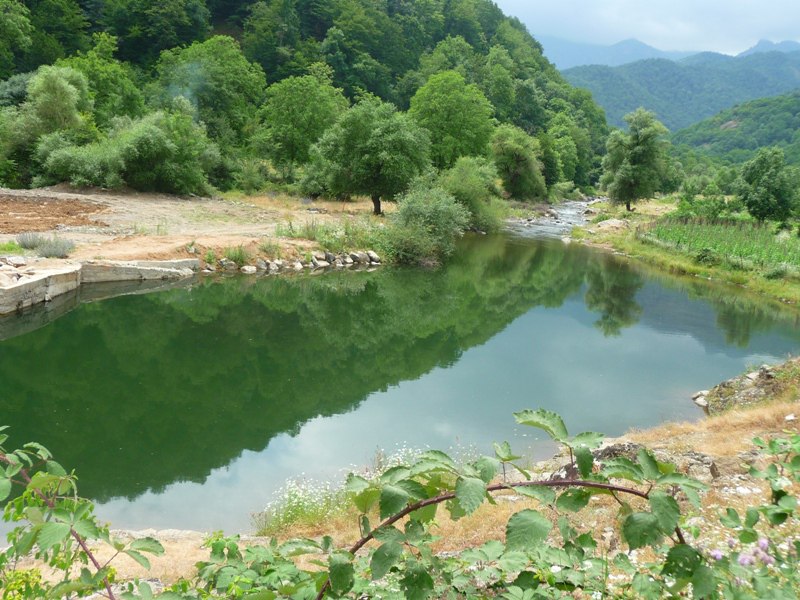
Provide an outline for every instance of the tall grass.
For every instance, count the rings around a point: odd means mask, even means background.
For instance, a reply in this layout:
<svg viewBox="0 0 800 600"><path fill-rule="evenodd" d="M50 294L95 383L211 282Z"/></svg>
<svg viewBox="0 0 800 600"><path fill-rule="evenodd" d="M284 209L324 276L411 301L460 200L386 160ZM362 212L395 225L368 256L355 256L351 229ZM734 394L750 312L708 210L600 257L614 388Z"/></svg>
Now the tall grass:
<svg viewBox="0 0 800 600"><path fill-rule="evenodd" d="M700 262L713 263L725 263L732 267L751 270L796 272L800 267L800 237L789 233L775 234L773 225L727 220L711 221L693 218L666 218L639 229L637 235L641 240L676 249L692 256Z"/></svg>
<svg viewBox="0 0 800 600"><path fill-rule="evenodd" d="M366 220L346 220L340 225L327 224L312 218L298 226L291 221L277 224L275 233L277 237L304 239L318 242L323 248L332 252L341 252L346 250L363 249L370 248L376 245L376 239L380 228Z"/></svg>

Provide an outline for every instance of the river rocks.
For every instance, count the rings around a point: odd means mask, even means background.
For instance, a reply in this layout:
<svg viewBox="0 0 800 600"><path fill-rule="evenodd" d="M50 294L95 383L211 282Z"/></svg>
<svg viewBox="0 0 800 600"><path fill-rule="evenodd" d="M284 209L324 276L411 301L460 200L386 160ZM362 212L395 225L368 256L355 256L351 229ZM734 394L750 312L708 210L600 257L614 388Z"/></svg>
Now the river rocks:
<svg viewBox="0 0 800 600"><path fill-rule="evenodd" d="M609 219L596 224L596 230L601 231L620 231L628 229L629 225L627 221L620 219Z"/></svg>
<svg viewBox="0 0 800 600"><path fill-rule="evenodd" d="M256 262L256 267L258 271L267 271L269 268L269 264L263 259L259 258Z"/></svg>
<svg viewBox="0 0 800 600"><path fill-rule="evenodd" d="M145 281L179 279L190 277L194 275L194 268L180 266L185 261L166 261L162 263L151 261L118 261L95 260L83 262L80 272L81 283L100 283L126 281ZM192 265L196 262L199 269L199 262L194 261Z"/></svg>
<svg viewBox="0 0 800 600"><path fill-rule="evenodd" d="M758 370L735 377L716 386L709 391L699 392L693 396L693 401L701 407L705 402L707 414L718 414L732 408L748 406L758 403L778 394L782 385L775 375L778 369L789 367L797 368L800 364L800 359L792 359L780 367L771 367L763 364Z"/></svg>
<svg viewBox="0 0 800 600"><path fill-rule="evenodd" d="M246 265L241 267L240 271L244 274L251 275L256 274L256 273L258 269L254 266L248 265Z"/></svg>
<svg viewBox="0 0 800 600"><path fill-rule="evenodd" d="M0 257L0 263L19 269L27 265L27 261L24 257L20 256L7 256L3 257Z"/></svg>
<svg viewBox="0 0 800 600"><path fill-rule="evenodd" d="M367 250L367 255L371 262L376 264L380 264L381 260L378 254L371 250Z"/></svg>

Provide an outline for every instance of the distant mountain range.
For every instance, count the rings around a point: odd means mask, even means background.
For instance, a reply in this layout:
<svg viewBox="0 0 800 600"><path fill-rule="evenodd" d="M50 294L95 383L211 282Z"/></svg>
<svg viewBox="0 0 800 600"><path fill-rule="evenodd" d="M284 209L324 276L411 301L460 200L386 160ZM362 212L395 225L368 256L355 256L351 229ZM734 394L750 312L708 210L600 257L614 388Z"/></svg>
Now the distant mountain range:
<svg viewBox="0 0 800 600"><path fill-rule="evenodd" d="M716 115L677 132L673 136L673 143L680 145L687 145L699 151L725 160L732 163L740 163L752 158L759 148L767 146L779 146L784 149L788 162L800 165L800 90L788 94L775 97L759 99L735 106Z"/></svg>
<svg viewBox="0 0 800 600"><path fill-rule="evenodd" d="M573 85L591 90L596 102L604 108L609 124L623 126L623 116L641 106L653 111L670 130L677 131L714 115L737 104L758 98L780 95L800 88L800 51L747 52L737 57L713 53L694 54L677 62L665 59L643 60L617 67L601 66L582 66L562 71L565 78Z"/></svg>
<svg viewBox="0 0 800 600"><path fill-rule="evenodd" d="M612 45L603 45L570 41L546 35L535 35L543 47L547 58L561 71L578 66L592 65L619 66L646 59L659 58L676 61L701 53L697 51L664 51L635 39L624 40ZM739 54L740 57L765 52L782 52L787 53L800 51L800 42L794 41L773 42L768 40L761 40L755 45Z"/></svg>
<svg viewBox="0 0 800 600"><path fill-rule="evenodd" d="M672 52L660 50L635 39L625 40L609 46L595 44L574 42L544 35L536 35L537 40L543 45L545 55L559 70L563 70L582 65L595 65L618 66L644 59L661 58L672 60L677 60L690 56L696 52Z"/></svg>

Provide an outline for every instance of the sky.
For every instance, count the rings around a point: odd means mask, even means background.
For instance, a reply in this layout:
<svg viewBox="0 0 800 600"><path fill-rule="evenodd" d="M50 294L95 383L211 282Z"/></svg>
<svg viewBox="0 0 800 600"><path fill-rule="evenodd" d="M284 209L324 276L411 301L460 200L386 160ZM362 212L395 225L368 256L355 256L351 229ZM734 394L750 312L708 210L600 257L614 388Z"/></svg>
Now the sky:
<svg viewBox="0 0 800 600"><path fill-rule="evenodd" d="M800 0L494 0L504 12L519 17L534 35L547 35L578 42L610 44L626 39L635 38L663 50L712 51L735 54L751 47L762 38L774 41L800 40Z"/></svg>

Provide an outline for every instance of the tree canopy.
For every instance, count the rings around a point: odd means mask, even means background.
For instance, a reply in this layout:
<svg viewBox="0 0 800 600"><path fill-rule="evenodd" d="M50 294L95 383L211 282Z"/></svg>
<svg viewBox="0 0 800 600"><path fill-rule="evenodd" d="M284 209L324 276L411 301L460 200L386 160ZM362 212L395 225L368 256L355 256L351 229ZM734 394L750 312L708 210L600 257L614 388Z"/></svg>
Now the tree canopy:
<svg viewBox="0 0 800 600"><path fill-rule="evenodd" d="M642 108L624 117L630 129L627 133L620 130L614 131L609 137L607 145L607 153L603 160L603 175L602 182L608 191L609 197L614 203L624 203L630 212L631 203L650 196L658 190L666 160L666 148L668 143L665 138L668 130L656 119L654 114Z"/></svg>
<svg viewBox="0 0 800 600"><path fill-rule="evenodd" d="M794 209L797 201L797 186L800 180L795 170L786 167L784 153L780 148L764 148L759 151L754 159L743 165L738 194L752 216L761 221L768 219L786 220Z"/></svg>

